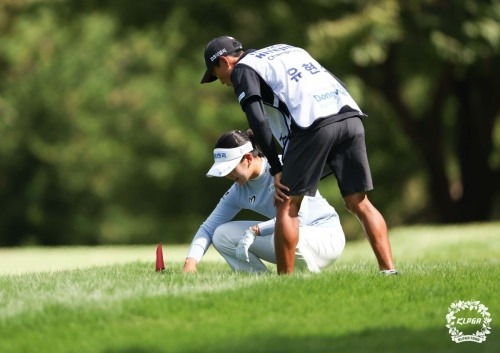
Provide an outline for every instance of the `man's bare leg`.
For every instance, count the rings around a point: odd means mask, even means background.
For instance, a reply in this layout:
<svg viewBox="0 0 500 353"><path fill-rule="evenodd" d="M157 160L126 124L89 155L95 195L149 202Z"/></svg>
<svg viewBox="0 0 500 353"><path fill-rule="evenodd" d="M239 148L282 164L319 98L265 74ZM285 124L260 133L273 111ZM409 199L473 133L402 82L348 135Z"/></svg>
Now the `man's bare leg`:
<svg viewBox="0 0 500 353"><path fill-rule="evenodd" d="M277 210L274 242L275 240L275 248L277 263L277 270L278 274L292 274L294 269L295 253L299 238L299 228L298 213L303 196L290 196L287 200L277 203Z"/></svg>
<svg viewBox="0 0 500 353"><path fill-rule="evenodd" d="M345 206L350 212L357 216L362 225L377 259L380 270L390 270L394 269L391 247L390 245L386 223L383 217L380 213L369 200L365 192L361 192L350 195L344 197Z"/></svg>

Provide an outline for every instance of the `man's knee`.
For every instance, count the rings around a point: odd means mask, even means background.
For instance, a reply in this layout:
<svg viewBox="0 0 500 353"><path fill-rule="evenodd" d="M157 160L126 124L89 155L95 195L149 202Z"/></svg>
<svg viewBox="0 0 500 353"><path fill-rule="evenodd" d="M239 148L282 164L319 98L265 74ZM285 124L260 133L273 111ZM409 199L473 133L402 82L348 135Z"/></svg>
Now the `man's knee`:
<svg viewBox="0 0 500 353"><path fill-rule="evenodd" d="M300 208L302 202L303 196L290 196L288 200L282 202L277 205L277 212L280 213L285 213L290 217L298 217L298 215Z"/></svg>
<svg viewBox="0 0 500 353"><path fill-rule="evenodd" d="M354 214L358 214L364 212L371 204L365 192L361 192L353 194L345 196L344 197L344 204L347 210L352 213Z"/></svg>

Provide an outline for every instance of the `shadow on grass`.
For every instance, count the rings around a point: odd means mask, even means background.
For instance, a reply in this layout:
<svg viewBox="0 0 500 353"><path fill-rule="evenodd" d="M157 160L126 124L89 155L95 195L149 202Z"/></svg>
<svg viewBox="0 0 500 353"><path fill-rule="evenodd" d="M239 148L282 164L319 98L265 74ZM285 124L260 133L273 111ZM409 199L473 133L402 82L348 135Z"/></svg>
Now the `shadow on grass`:
<svg viewBox="0 0 500 353"><path fill-rule="evenodd" d="M129 347L123 348L114 348L108 349L103 351L103 353L163 353L167 351L160 349L162 348L140 347L136 345L134 345Z"/></svg>
<svg viewBox="0 0 500 353"><path fill-rule="evenodd" d="M370 330L346 336L335 337L319 336L306 336L302 337L281 335L274 335L271 331L258 336L229 340L222 340L218 342L199 342L194 335L192 343L181 347L174 342L168 342L162 341L159 346L145 348L137 345L132 345L128 347L112 348L103 351L102 353L147 353L174 352L210 352L253 353L264 352L268 353L315 352L325 353L330 352L339 352L402 353L468 353L472 352L485 353L500 352L500 342L497 328L494 327L486 342L480 343L465 342L459 344L452 342L445 328L441 329L422 331L413 331L402 328L386 330ZM233 337L241 336L241 332L234 332Z"/></svg>
<svg viewBox="0 0 500 353"><path fill-rule="evenodd" d="M268 352L272 353L287 352L353 352L414 353L438 353L468 353L473 352L486 353L500 352L500 342L495 328L484 343L463 342L459 344L452 342L446 328L426 331L413 331L402 328L386 330L370 330L346 336L336 337L308 336L301 337L293 336L279 336L268 333L255 337L249 337L238 340L204 345L202 352L234 352L243 353ZM187 348L177 352L196 352L200 350Z"/></svg>

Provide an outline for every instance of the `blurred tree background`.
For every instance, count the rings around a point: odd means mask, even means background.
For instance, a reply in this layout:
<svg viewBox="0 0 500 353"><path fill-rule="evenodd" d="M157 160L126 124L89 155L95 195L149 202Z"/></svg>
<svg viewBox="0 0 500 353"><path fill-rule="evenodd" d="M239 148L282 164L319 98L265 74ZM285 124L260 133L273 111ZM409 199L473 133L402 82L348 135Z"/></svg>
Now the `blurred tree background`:
<svg viewBox="0 0 500 353"><path fill-rule="evenodd" d="M467 0L391 0L369 1L345 0L191 1L169 0L144 1L128 0L0 0L0 246L31 244L90 244L171 242L188 242L229 185L229 181L204 177L212 162L211 150L218 136L229 129L245 129L247 124L231 89L218 84L199 85L204 70L203 51L208 40L223 34L234 35L249 49L283 42L305 48L325 66L347 83L349 90L369 117L365 121L369 156L376 189L369 195L391 226L410 223L487 221L500 218L500 59L500 2ZM319 188L338 211L349 239L361 235L360 225L344 209L334 178L324 180Z"/></svg>

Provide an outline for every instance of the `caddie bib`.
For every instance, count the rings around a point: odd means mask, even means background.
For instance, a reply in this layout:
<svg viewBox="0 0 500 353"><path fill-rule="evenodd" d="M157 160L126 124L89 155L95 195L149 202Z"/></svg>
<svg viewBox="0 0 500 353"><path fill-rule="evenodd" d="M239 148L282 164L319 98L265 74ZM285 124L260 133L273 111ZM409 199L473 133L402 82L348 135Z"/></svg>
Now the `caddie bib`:
<svg viewBox="0 0 500 353"><path fill-rule="evenodd" d="M254 69L269 86L280 100L285 103L295 123L302 128L307 128L317 119L338 114L341 109L346 106L363 114L361 110L342 84L303 49L285 44L278 44L251 52L241 59L237 65L246 65Z"/></svg>

